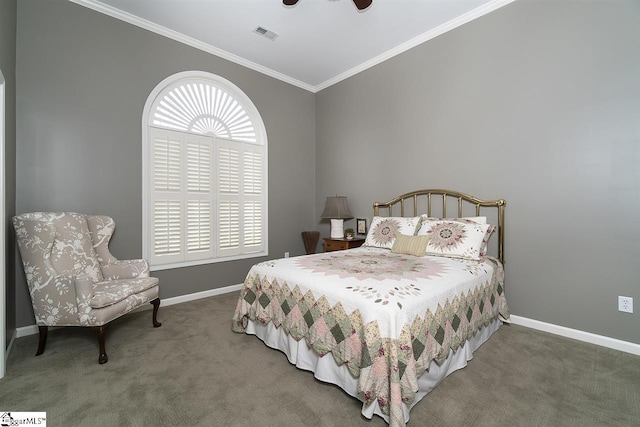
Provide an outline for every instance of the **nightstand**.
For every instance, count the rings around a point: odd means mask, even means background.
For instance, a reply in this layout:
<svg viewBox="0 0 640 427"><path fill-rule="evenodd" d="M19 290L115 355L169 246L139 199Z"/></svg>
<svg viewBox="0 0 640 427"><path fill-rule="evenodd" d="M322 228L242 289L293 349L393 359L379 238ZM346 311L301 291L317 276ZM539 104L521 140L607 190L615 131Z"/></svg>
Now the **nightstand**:
<svg viewBox="0 0 640 427"><path fill-rule="evenodd" d="M362 238L355 237L351 239L339 238L324 238L324 251L326 252L343 250L360 247L366 239Z"/></svg>

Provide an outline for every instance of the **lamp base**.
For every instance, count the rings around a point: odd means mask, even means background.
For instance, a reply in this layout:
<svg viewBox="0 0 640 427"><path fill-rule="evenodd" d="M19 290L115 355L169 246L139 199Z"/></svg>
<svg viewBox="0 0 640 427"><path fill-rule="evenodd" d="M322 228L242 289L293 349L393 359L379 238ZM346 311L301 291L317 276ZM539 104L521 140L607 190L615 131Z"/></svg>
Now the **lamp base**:
<svg viewBox="0 0 640 427"><path fill-rule="evenodd" d="M344 238L344 227L343 229L344 220L342 219L331 219L331 238L337 239L341 239Z"/></svg>

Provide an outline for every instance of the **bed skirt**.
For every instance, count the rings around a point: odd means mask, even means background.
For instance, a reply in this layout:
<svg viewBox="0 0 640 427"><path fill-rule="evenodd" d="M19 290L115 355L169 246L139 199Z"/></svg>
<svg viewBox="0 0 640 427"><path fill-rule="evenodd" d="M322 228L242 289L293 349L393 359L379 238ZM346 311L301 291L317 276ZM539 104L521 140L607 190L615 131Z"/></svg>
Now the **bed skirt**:
<svg viewBox="0 0 640 427"><path fill-rule="evenodd" d="M345 365L337 365L333 357L328 354L321 358L313 349L308 347L305 339L298 341L283 331L283 328L276 328L271 321L266 324L249 320L246 330L247 334L255 335L268 346L281 351L285 353L290 363L301 369L311 371L318 380L337 385L350 395L361 400L358 394L358 380L351 375ZM501 320L496 319L489 324L477 331L475 335L455 351L451 351L447 359L440 365L432 361L428 369L418 380L419 391L416 393L414 401L402 406L405 423L409 422L409 412L422 398L432 390L447 376L451 373L466 366L468 361L473 358L473 352L483 344L502 324ZM362 406L362 414L370 420L374 414L383 418L389 424L389 417L382 412L375 398L371 404Z"/></svg>

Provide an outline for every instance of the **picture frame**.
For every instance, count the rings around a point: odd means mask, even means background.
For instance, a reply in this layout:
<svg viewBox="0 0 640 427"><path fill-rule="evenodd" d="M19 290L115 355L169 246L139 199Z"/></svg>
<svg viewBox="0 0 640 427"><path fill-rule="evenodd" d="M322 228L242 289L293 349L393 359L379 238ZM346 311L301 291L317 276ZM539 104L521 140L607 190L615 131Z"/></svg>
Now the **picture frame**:
<svg viewBox="0 0 640 427"><path fill-rule="evenodd" d="M358 235L366 235L367 233L367 220L362 218L357 218L357 224L356 231Z"/></svg>

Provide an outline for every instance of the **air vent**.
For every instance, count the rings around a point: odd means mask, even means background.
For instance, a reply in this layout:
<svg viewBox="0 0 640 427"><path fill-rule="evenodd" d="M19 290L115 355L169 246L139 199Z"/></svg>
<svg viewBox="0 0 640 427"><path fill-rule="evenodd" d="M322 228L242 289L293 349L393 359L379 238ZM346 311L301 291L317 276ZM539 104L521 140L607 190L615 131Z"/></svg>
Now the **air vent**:
<svg viewBox="0 0 640 427"><path fill-rule="evenodd" d="M273 41L274 40L278 37L278 34L263 27L259 26L255 28L254 32L263 36Z"/></svg>

